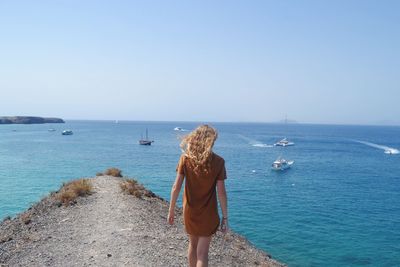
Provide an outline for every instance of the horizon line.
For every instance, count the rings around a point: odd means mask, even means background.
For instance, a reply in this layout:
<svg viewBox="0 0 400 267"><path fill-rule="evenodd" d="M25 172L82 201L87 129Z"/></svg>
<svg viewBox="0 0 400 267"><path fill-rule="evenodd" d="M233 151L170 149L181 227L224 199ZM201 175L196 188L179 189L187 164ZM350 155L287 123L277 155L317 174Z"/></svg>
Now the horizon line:
<svg viewBox="0 0 400 267"><path fill-rule="evenodd" d="M88 119L62 119L65 121L106 121L113 122L111 121L126 122L162 122L166 123L170 122L193 123L234 123L243 124L247 123L252 124L285 124L285 121L222 121L192 120L194 121L186 120L153 120L121 119ZM293 125L297 124L302 125L322 125L343 126L378 126L399 127L400 124L370 124L336 123L311 122L301 122L295 121L297 122L287 122L287 124L291 124Z"/></svg>

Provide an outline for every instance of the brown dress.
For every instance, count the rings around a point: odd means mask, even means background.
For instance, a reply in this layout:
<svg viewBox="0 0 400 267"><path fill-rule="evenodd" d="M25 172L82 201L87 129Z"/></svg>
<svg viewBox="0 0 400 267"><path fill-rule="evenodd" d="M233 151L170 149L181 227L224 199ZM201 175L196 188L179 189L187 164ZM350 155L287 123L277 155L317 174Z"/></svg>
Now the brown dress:
<svg viewBox="0 0 400 267"><path fill-rule="evenodd" d="M180 159L176 171L186 177L183 198L183 208L185 229L188 234L198 236L209 236L213 234L217 231L220 221L218 213L218 207L216 193L216 186L217 180L222 180L227 179L224 159L213 152L210 171L206 171L199 168L195 174L194 167L190 159L183 154Z"/></svg>

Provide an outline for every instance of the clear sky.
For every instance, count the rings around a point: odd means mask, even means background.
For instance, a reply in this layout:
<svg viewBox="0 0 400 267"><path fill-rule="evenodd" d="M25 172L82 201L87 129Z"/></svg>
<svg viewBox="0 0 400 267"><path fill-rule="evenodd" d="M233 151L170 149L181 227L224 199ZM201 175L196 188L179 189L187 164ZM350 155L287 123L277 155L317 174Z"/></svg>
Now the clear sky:
<svg viewBox="0 0 400 267"><path fill-rule="evenodd" d="M93 119L195 121L247 121L270 122L281 120L287 115L289 119L310 123L374 124L400 124L400 1L368 1L364 0L308 1L134 1L64 0L32 1L2 0L0 6L0 115L22 115L55 116L67 119Z"/></svg>

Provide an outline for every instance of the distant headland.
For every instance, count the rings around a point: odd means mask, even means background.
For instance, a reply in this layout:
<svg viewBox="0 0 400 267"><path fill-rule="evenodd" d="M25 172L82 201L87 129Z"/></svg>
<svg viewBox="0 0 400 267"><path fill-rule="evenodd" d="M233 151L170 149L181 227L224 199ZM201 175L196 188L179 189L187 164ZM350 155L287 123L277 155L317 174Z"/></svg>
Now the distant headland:
<svg viewBox="0 0 400 267"><path fill-rule="evenodd" d="M66 122L62 119L58 118L45 118L41 117L25 116L0 116L0 124L35 124L54 123L64 123Z"/></svg>

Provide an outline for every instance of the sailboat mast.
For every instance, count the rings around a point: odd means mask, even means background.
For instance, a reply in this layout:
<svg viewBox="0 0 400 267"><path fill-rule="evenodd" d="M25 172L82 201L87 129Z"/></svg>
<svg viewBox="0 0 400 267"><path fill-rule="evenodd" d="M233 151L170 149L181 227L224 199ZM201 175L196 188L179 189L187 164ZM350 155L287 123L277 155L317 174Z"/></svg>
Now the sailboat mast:
<svg viewBox="0 0 400 267"><path fill-rule="evenodd" d="M146 140L148 140L148 129L146 127Z"/></svg>
<svg viewBox="0 0 400 267"><path fill-rule="evenodd" d="M288 130L287 119L287 114L285 114L285 138L286 138Z"/></svg>

